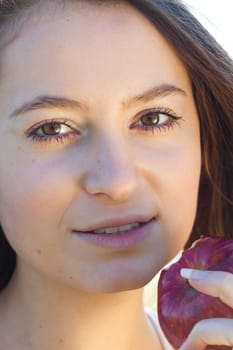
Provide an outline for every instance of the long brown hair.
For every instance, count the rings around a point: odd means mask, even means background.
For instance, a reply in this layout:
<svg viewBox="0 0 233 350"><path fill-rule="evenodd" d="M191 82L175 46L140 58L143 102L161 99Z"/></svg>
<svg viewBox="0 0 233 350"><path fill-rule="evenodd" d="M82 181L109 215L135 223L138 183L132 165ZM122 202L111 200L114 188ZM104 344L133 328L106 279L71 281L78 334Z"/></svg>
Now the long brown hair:
<svg viewBox="0 0 233 350"><path fill-rule="evenodd" d="M187 69L192 83L193 93L199 117L200 123L202 154L202 170L201 174L196 219L190 236L186 244L186 248L201 235L216 235L233 237L233 182L231 177L233 173L233 62L228 55L190 12L180 0L125 0L143 13L155 26L167 40ZM22 13L39 3L39 0L0 0L0 38L10 28L10 24L15 24ZM10 279L16 265L16 255L8 243L2 231L0 231L0 289L5 287ZM107 3L115 3L118 1L106 0L86 0L96 4ZM75 0L69 1L75 4Z"/></svg>

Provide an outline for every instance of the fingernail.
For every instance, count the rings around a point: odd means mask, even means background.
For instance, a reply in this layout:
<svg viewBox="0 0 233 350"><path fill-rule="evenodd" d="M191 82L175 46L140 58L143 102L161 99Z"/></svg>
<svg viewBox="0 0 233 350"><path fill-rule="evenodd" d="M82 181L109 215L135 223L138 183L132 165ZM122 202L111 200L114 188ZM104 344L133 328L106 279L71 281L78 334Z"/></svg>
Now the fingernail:
<svg viewBox="0 0 233 350"><path fill-rule="evenodd" d="M182 268L180 271L181 276L184 278L189 279L204 280L208 275L208 271L205 271L196 269Z"/></svg>

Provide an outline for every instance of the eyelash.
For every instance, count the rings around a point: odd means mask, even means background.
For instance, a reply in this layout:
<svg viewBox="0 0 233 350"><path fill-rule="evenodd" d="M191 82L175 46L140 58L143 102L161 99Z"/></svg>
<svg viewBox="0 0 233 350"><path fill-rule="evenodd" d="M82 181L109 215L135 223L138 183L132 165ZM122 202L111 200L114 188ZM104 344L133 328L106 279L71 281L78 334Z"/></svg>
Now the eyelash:
<svg viewBox="0 0 233 350"><path fill-rule="evenodd" d="M26 132L27 137L31 139L36 142L49 142L56 141L62 143L67 139L67 140L78 135L80 135L80 131L71 123L66 120L62 120L50 119L52 120L47 120L35 125ZM179 126L179 120L183 118L171 110L167 108L156 108L154 109L149 109L139 113L136 117L137 121L131 125L130 130L136 130L134 129L140 130L144 132L151 132L152 134L156 131L165 131L174 127L178 124ZM51 135L38 135L38 131L44 127L48 126L51 127L57 126L56 125L60 127L64 126L70 129L70 131L63 134ZM139 124L142 118L152 114L152 113L159 119L161 115L165 117L168 117L167 121L159 125L159 121L156 124L152 125Z"/></svg>
<svg viewBox="0 0 233 350"><path fill-rule="evenodd" d="M74 125L66 120L62 120L52 119L51 120L47 120L35 125L26 132L27 137L32 139L33 141L38 142L48 142L57 141L57 143L64 143L65 140L75 136L80 135L80 133ZM38 135L38 131L42 128L46 126L52 127L57 125L61 127L64 126L70 129L70 131L61 135L62 134L54 135L42 135Z"/></svg>
<svg viewBox="0 0 233 350"><path fill-rule="evenodd" d="M146 110L137 115L137 122L132 125L130 129L140 129L140 130L148 132L148 131L152 132L153 135L155 131L161 132L164 131L171 129L175 127L175 125L180 125L179 120L183 119L183 118L170 109L161 107L162 108L157 108ZM158 118L160 114L161 115L168 117L168 120L160 125L156 123L157 124L147 125L138 125L138 121L142 118L152 113L155 114Z"/></svg>

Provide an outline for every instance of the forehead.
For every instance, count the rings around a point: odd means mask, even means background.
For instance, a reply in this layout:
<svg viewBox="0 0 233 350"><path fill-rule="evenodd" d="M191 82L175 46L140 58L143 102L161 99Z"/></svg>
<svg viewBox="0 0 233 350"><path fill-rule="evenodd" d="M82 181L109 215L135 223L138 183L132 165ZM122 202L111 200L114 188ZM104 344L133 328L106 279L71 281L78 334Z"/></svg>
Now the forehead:
<svg viewBox="0 0 233 350"><path fill-rule="evenodd" d="M98 1L86 0L56 0L58 1L50 0L43 1L32 1L31 5L20 10L15 7L15 9L12 8L10 15L5 16L5 21L1 25L0 48L6 46L22 35L26 31L43 23L54 21L66 18L68 21L72 13L83 15L88 19L96 17L97 13L102 14L108 9L114 9L115 19L113 25L118 18L119 24L129 14L122 16L125 11L130 8L133 9L131 6L123 1L102 0ZM121 11L121 16L116 16L120 13Z"/></svg>
<svg viewBox="0 0 233 350"><path fill-rule="evenodd" d="M148 81L148 86L154 84L155 76L160 84L168 77L178 82L186 83L189 79L184 67L163 37L149 21L146 17L133 7L123 2L116 5L100 6L96 4L78 2L75 4L63 7L51 5L47 8L42 10L39 15L35 16L36 12L23 25L18 35L3 51L3 73L5 77L5 81L12 85L12 80L15 76L15 85L21 88L35 89L35 81L37 86L46 82L48 88L56 83L58 87L62 85L64 88L70 86L74 80L80 83L84 89L86 80L89 85L91 79L106 85L106 90L111 84L114 92L114 82L120 86L122 82L131 84L133 78L135 82Z"/></svg>

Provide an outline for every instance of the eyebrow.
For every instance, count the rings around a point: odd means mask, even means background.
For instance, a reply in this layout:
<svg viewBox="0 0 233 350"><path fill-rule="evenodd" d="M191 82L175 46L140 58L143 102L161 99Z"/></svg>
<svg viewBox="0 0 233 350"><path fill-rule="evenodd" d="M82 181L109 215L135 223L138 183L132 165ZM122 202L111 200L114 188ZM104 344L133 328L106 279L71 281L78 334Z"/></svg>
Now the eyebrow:
<svg viewBox="0 0 233 350"><path fill-rule="evenodd" d="M86 103L71 99L57 96L41 95L24 104L16 109L10 114L10 118L15 117L23 113L36 110L43 109L51 109L55 108L60 109L68 109L76 111L82 110L83 111L88 111L88 106ZM159 97L162 97L173 94L180 94L184 96L187 96L186 92L182 89L176 86L169 84L161 84L150 89L127 100L122 103L123 108L128 108L137 103L143 102L147 102Z"/></svg>
<svg viewBox="0 0 233 350"><path fill-rule="evenodd" d="M147 102L152 100L156 98L163 97L174 94L180 94L184 96L187 96L185 90L181 89L181 88L171 84L167 84L165 83L151 88L141 94L135 96L126 101L123 102L123 106L128 108L132 105L141 102Z"/></svg>
<svg viewBox="0 0 233 350"><path fill-rule="evenodd" d="M10 118L15 117L23 113L24 113L35 110L42 109L51 109L55 108L60 109L70 109L75 111L80 110L84 110L85 112L88 108L86 104L72 99L70 99L63 97L53 96L43 95L37 97L30 101L25 103L21 106L16 109L11 113Z"/></svg>

